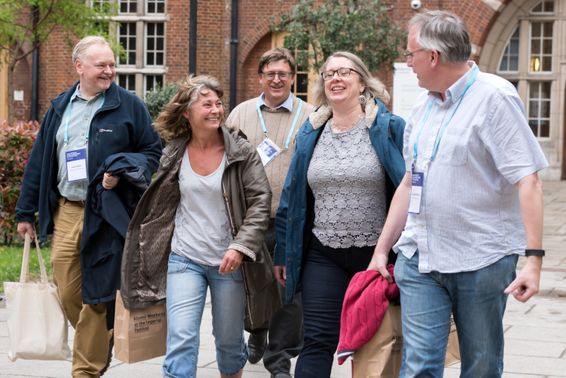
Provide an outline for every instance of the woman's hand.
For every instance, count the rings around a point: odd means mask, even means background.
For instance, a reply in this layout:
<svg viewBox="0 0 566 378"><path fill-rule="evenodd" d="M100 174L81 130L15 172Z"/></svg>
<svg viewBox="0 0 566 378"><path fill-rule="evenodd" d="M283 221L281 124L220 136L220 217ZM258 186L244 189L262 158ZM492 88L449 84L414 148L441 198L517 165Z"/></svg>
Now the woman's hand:
<svg viewBox="0 0 566 378"><path fill-rule="evenodd" d="M241 266L244 255L240 252L233 249L228 249L225 253L219 268L219 274L231 273L237 270Z"/></svg>
<svg viewBox="0 0 566 378"><path fill-rule="evenodd" d="M277 281L284 287L286 286L286 266L282 265L283 266L275 265L274 268L274 273Z"/></svg>

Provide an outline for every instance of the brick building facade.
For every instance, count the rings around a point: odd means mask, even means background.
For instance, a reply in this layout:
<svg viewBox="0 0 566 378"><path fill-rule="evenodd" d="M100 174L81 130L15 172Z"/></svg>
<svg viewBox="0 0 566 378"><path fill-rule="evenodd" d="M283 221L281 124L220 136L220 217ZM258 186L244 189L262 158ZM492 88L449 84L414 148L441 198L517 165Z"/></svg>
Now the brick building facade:
<svg viewBox="0 0 566 378"><path fill-rule="evenodd" d="M473 46L473 57L482 70L499 74L514 83L524 102L531 127L539 140L551 165L542 175L549 179L566 179L566 140L566 0L422 0L422 7L418 10L412 9L410 0L383 1L391 5L391 17L404 26L415 13L424 9L443 9L453 11L464 19L470 30ZM259 56L266 50L281 43L281 36L272 35L269 28L269 18L289 9L296 1L250 0L200 0L198 5L196 73L209 73L219 78L228 96L231 83L230 76L231 45L237 44L236 104L258 94L257 63ZM190 9L188 0L114 0L118 3L120 12L115 21L116 36L128 54L118 64L118 82L141 96L154 85L175 82L187 75L189 64L189 43ZM39 71L39 113L44 114L52 98L72 84L77 79L70 61L70 48L66 47L63 37L55 33L41 49ZM17 110L17 118L27 118L30 98L30 62L26 61L18 69L13 89L24 91L24 100L10 105ZM232 4L238 5L238 39L231 39ZM393 73L376 73L393 93ZM0 118L6 115L6 97L4 92L0 97ZM4 85L0 84L0 90L5 92Z"/></svg>

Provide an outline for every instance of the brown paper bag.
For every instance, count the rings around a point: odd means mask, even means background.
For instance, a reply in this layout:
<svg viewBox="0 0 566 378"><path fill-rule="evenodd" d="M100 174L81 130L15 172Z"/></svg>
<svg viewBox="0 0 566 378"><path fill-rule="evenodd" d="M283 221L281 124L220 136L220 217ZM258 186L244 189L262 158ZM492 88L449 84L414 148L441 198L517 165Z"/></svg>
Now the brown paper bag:
<svg viewBox="0 0 566 378"><path fill-rule="evenodd" d="M398 378L401 366L403 341L402 330L401 311L400 306L396 306L390 305L385 315L381 325L373 338L361 348L356 351L352 357L352 378ZM454 321L451 318L451 325L445 361L445 366L449 366L460 361L458 338Z"/></svg>
<svg viewBox="0 0 566 378"><path fill-rule="evenodd" d="M460 357L459 344L457 332L455 323L453 319L451 319L451 324L450 331L449 335L445 361L445 366L447 367L452 365L460 361Z"/></svg>
<svg viewBox="0 0 566 378"><path fill-rule="evenodd" d="M400 306L396 306L390 305L383 319L380 327L373 338L361 348L356 351L352 357L352 378L398 378L401 365L403 343Z"/></svg>
<svg viewBox="0 0 566 378"><path fill-rule="evenodd" d="M128 363L132 363L146 360L164 355L166 351L166 337L167 333L166 314L165 304L153 306L141 309L133 309L129 310L125 308L119 291L116 296L116 304L114 330L115 355L118 360Z"/></svg>

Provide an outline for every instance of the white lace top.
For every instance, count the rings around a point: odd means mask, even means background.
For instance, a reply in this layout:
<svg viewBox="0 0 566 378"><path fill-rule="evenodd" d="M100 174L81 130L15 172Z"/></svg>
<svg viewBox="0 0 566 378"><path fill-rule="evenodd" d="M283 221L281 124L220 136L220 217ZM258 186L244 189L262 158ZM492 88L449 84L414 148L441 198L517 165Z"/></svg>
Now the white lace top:
<svg viewBox="0 0 566 378"><path fill-rule="evenodd" d="M369 131L365 126L363 118L350 130L343 133L334 133L331 129L331 119L327 122L313 153L307 175L309 185L313 192L315 201L314 206L315 215L313 233L323 245L332 248L343 248L371 246L375 245L384 223L386 216L385 172L370 142Z"/></svg>

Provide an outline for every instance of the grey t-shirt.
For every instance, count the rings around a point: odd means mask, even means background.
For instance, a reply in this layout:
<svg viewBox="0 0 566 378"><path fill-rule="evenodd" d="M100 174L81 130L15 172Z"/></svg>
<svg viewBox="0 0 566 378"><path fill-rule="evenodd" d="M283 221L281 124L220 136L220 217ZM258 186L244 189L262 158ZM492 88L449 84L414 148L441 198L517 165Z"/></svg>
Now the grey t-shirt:
<svg viewBox="0 0 566 378"><path fill-rule="evenodd" d="M179 175L179 182L181 197L175 217L175 226L171 246L173 252L190 259L197 263L210 266L219 266L232 239L227 212L222 194L221 182L226 162L225 154L220 165L214 172L207 176L202 176L196 173L191 167L188 152L185 151Z"/></svg>

